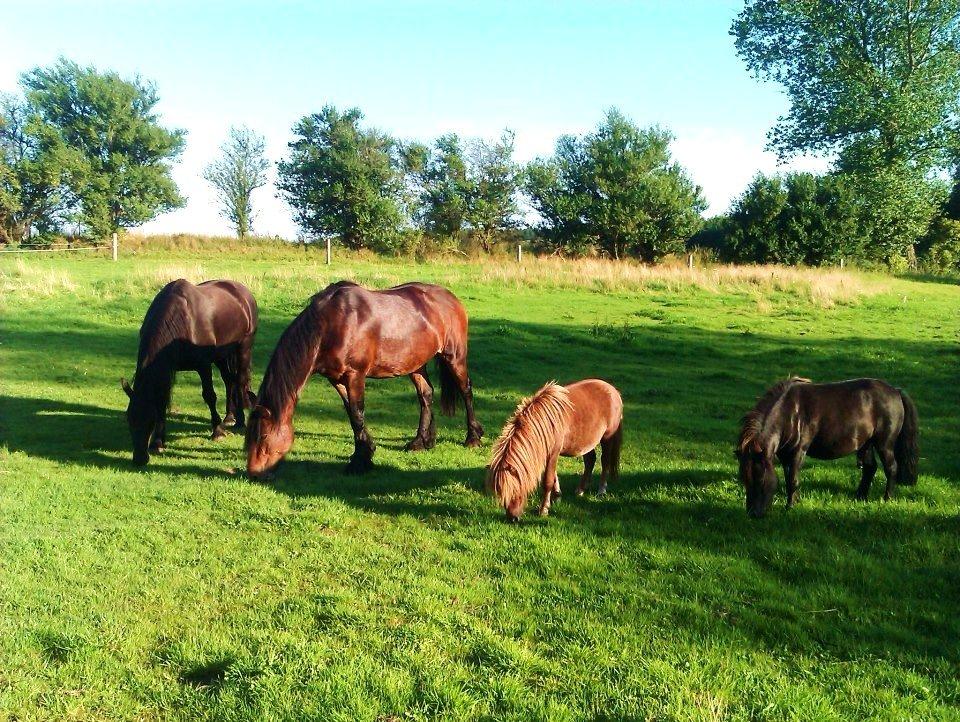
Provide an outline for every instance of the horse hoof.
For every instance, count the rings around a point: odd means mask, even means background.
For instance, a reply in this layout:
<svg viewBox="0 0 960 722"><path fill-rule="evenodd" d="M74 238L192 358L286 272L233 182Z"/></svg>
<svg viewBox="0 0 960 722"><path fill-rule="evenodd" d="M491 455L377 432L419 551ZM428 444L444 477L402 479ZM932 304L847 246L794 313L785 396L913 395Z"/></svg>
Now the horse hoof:
<svg viewBox="0 0 960 722"><path fill-rule="evenodd" d="M482 443L480 437L474 436L468 436L463 445L467 448L475 448L480 447Z"/></svg>
<svg viewBox="0 0 960 722"><path fill-rule="evenodd" d="M579 497L583 497L585 494L585 489L578 489L576 492L576 496Z"/></svg>
<svg viewBox="0 0 960 722"><path fill-rule="evenodd" d="M520 520L520 516L507 513L505 519L508 524L519 524Z"/></svg>
<svg viewBox="0 0 960 722"><path fill-rule="evenodd" d="M421 437L417 437L406 444L405 449L407 451L419 451L432 449L435 445L435 440L425 439Z"/></svg>
<svg viewBox="0 0 960 722"><path fill-rule="evenodd" d="M150 454L163 454L165 451L165 446L160 445L154 446L150 448Z"/></svg>
<svg viewBox="0 0 960 722"><path fill-rule="evenodd" d="M222 422L222 426L227 427L234 426L236 422L235 418L233 414L228 414L224 418Z"/></svg>
<svg viewBox="0 0 960 722"><path fill-rule="evenodd" d="M360 459L352 458L345 468L345 473L349 475L359 475L364 474L372 470L373 466L371 459Z"/></svg>
<svg viewBox="0 0 960 722"><path fill-rule="evenodd" d="M221 427L218 426L212 433L210 438L215 441L226 437L227 435L226 431Z"/></svg>

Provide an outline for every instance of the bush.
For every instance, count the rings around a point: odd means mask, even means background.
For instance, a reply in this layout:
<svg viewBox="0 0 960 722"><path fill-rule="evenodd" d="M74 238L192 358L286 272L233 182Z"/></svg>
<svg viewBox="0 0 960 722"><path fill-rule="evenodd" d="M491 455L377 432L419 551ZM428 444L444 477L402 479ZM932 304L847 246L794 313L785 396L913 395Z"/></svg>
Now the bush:
<svg viewBox="0 0 960 722"><path fill-rule="evenodd" d="M956 220L946 217L940 217L934 221L928 234L920 245L919 262L925 269L936 272L960 272L960 220Z"/></svg>
<svg viewBox="0 0 960 722"><path fill-rule="evenodd" d="M836 264L842 258L855 258L863 254L866 238L863 207L846 177L835 174L819 176L808 173L791 173L784 176L758 175L745 192L736 202L726 222L714 224L714 234L726 227L726 243L721 245L723 254L730 260L741 262L821 265Z"/></svg>

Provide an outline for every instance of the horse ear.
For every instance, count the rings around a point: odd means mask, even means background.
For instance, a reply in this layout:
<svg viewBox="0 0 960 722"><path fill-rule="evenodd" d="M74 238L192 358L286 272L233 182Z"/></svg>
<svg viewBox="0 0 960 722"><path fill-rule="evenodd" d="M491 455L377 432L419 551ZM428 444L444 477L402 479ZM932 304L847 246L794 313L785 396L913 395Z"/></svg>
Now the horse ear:
<svg viewBox="0 0 960 722"><path fill-rule="evenodd" d="M247 395L248 408L252 409L256 407L258 402L256 395L252 391L248 390Z"/></svg>
<svg viewBox="0 0 960 722"><path fill-rule="evenodd" d="M125 378L121 378L120 382L122 390L126 393L128 397L132 398L133 391L129 384Z"/></svg>

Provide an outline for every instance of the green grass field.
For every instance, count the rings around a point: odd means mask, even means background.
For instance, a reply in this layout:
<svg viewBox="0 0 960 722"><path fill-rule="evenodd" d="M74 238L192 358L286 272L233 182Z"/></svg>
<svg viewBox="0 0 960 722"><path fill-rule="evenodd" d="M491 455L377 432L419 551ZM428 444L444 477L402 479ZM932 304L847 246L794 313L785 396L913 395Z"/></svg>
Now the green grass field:
<svg viewBox="0 0 960 722"><path fill-rule="evenodd" d="M960 447L958 393L960 287L954 283L810 271L622 271L602 263L423 264L355 259L324 267L318 254L297 249L256 253L142 254L114 264L101 257L0 257L0 719L425 720L769 720L960 720ZM414 279L444 283L460 296L471 316L471 363L479 416L488 431L483 449L463 449L464 418L440 418L438 447L415 455L401 450L416 428L418 405L409 379L370 382L366 416L378 445L376 471L360 479L341 475L353 439L338 396L323 378L309 384L296 415L297 442L273 484L246 481L241 437L212 442L196 375L180 376L168 425L169 451L140 472L132 467L119 377L133 374L139 323L159 286L179 276L236 278L251 285L262 310L253 374L257 385L279 333L315 291L344 276L377 287ZM855 460L806 464L798 507L785 512L782 490L768 519L748 520L732 454L739 418L767 386L791 372L822 381L876 375L908 390L920 409L923 446L920 483L882 504L882 471L867 504L854 503ZM490 442L517 401L548 379L569 380L603 376L620 388L626 403L623 477L606 498L573 498L578 460L562 460L560 472L566 494L546 521L529 512L520 526L507 525L482 485Z"/></svg>

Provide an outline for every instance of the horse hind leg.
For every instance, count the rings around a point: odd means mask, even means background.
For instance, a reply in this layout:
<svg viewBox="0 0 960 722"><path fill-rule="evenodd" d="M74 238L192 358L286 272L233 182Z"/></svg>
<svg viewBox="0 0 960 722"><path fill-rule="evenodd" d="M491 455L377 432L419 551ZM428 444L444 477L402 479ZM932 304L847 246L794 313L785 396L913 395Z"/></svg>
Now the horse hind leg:
<svg viewBox="0 0 960 722"><path fill-rule="evenodd" d="M867 500L872 482L877 470L877 462L872 443L869 443L860 448L857 453L858 466L862 469L862 473L861 480L856 493L855 498L862 501Z"/></svg>
<svg viewBox="0 0 960 722"><path fill-rule="evenodd" d="M440 355L441 373L447 372L451 375L464 402L467 424L467 435L463 445L470 447L478 447L481 443L481 439L484 434L484 428L476 418L474 410L474 402L472 390L472 383L467 370L466 357L449 357Z"/></svg>
<svg viewBox="0 0 960 722"><path fill-rule="evenodd" d="M890 442L879 448L879 453L886 477L886 485L883 497L885 501L891 499L895 491L898 468L894 450L894 440L890 440Z"/></svg>
<svg viewBox="0 0 960 722"><path fill-rule="evenodd" d="M583 496L591 480L597 457L595 448L583 455L584 465L584 469L577 490L577 496Z"/></svg>
<svg viewBox="0 0 960 722"><path fill-rule="evenodd" d="M617 481L619 477L619 470L620 456L622 444L622 424L607 440L601 440L601 474L598 495L602 495L606 494L609 481Z"/></svg>
<svg viewBox="0 0 960 722"><path fill-rule="evenodd" d="M222 425L222 421L216 407L217 397L213 386L211 365L201 366L201 368L197 370L201 380L202 388L202 396L210 411L212 432L211 439L214 440L224 437L226 433Z"/></svg>
<svg viewBox="0 0 960 722"><path fill-rule="evenodd" d="M221 424L224 427L230 427L236 425L237 421L236 410L237 410L236 377L234 371L227 361L219 360L215 362L225 387L226 397L226 402L225 415Z"/></svg>
<svg viewBox="0 0 960 722"><path fill-rule="evenodd" d="M416 388L421 410L418 428L416 436L404 448L409 451L414 451L430 449L435 446L436 438L436 427L432 409L433 395L433 388L425 369L425 367L409 375Z"/></svg>

